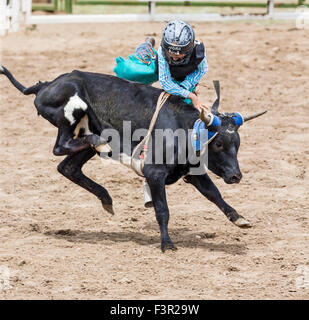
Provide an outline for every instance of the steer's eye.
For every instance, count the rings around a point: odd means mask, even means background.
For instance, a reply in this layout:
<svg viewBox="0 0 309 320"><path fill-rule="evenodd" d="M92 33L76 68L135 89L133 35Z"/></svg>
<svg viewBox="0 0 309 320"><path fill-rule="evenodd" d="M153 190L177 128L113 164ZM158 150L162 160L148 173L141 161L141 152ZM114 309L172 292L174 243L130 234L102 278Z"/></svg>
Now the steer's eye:
<svg viewBox="0 0 309 320"><path fill-rule="evenodd" d="M217 152L221 152L224 148L223 142L219 140L220 141L215 141L213 145L213 148L214 152L219 153Z"/></svg>
<svg viewBox="0 0 309 320"><path fill-rule="evenodd" d="M224 147L223 146L222 142L216 142L216 147L220 149L220 148Z"/></svg>

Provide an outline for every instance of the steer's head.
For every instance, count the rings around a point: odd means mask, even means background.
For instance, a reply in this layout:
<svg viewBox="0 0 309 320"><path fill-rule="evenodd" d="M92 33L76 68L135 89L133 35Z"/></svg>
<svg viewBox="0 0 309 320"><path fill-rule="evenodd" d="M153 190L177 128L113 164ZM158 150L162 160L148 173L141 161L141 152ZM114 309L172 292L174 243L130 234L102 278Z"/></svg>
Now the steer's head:
<svg viewBox="0 0 309 320"><path fill-rule="evenodd" d="M237 157L237 153L240 145L240 139L238 131L239 127L245 122L255 118L267 112L266 110L262 112L256 113L249 116L242 116L239 112L231 113L219 113L218 109L220 100L220 88L218 80L213 82L217 93L217 98L212 107L211 114L207 114L203 110L201 113L201 120L205 123L208 130L216 133L215 136L208 146L208 168L217 175L223 178L226 183L239 183L242 177Z"/></svg>

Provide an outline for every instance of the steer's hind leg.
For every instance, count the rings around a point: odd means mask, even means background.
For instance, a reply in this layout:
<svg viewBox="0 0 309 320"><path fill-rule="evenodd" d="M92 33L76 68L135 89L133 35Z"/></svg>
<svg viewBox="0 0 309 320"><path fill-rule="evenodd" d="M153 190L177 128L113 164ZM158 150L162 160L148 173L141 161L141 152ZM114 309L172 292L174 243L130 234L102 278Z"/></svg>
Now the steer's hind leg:
<svg viewBox="0 0 309 320"><path fill-rule="evenodd" d="M237 213L235 209L228 205L223 199L219 191L207 174L202 175L189 175L185 176L184 181L191 184L196 187L198 191L203 194L206 198L218 206L221 210L227 217L232 223L241 228L247 228L251 227L250 223L243 217Z"/></svg>
<svg viewBox="0 0 309 320"><path fill-rule="evenodd" d="M58 171L67 178L78 185L97 196L101 201L104 209L110 213L114 214L112 202L112 199L106 189L89 178L83 174L82 169L83 165L97 153L91 148L89 148L76 154L70 155L65 158L58 166Z"/></svg>
<svg viewBox="0 0 309 320"><path fill-rule="evenodd" d="M55 145L53 149L53 153L57 156L66 155L73 155L78 153L91 147L95 148L102 144L107 142L99 136L95 134L90 134L80 138L74 138L74 133L71 127L67 126L68 127L63 127L58 129L58 134Z"/></svg>
<svg viewBox="0 0 309 320"><path fill-rule="evenodd" d="M177 249L172 242L168 233L169 210L167 205L165 185L166 173L161 173L155 172L152 174L146 176L147 180L151 193L155 211L157 221L159 225L161 234L161 249L164 253L167 250L175 250Z"/></svg>

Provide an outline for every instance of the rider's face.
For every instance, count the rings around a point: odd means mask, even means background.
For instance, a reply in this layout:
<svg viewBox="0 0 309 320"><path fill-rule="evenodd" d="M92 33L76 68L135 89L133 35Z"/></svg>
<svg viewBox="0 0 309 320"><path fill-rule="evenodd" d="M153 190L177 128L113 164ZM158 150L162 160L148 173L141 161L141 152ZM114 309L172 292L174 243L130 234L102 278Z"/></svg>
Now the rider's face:
<svg viewBox="0 0 309 320"><path fill-rule="evenodd" d="M185 54L177 54L169 53L169 56L175 61L180 60L178 59L183 59L185 56Z"/></svg>

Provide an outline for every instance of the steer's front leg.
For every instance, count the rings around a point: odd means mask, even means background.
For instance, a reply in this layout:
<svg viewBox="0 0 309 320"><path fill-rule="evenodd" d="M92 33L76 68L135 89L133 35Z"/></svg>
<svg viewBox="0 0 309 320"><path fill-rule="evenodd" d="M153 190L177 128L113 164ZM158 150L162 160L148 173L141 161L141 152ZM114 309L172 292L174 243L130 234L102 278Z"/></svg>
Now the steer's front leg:
<svg viewBox="0 0 309 320"><path fill-rule="evenodd" d="M227 217L232 223L241 228L247 228L251 227L250 223L243 217L237 213L235 209L228 205L223 199L219 191L207 174L202 175L188 175L184 177L184 181L191 184L197 188L199 192L203 194L206 198L218 206L221 210Z"/></svg>
<svg viewBox="0 0 309 320"><path fill-rule="evenodd" d="M161 234L161 249L163 253L167 250L175 250L177 249L172 242L168 233L169 210L166 199L165 181L166 177L166 173L153 172L153 173L146 177L151 193L155 211L157 221L159 225Z"/></svg>

